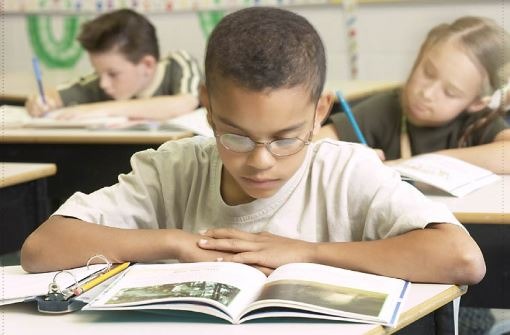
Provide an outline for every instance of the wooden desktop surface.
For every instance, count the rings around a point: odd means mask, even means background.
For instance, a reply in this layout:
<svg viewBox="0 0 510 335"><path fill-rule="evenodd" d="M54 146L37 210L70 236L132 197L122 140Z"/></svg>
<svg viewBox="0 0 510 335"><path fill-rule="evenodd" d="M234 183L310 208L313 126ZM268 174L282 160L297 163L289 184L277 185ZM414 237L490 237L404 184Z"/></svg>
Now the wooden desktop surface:
<svg viewBox="0 0 510 335"><path fill-rule="evenodd" d="M0 162L0 188L2 188L27 182L46 177L54 175L56 173L57 169L55 164L47 163L10 163Z"/></svg>
<svg viewBox="0 0 510 335"><path fill-rule="evenodd" d="M265 334L334 334L390 334L430 313L465 293L465 289L452 285L422 284L413 284L410 291L398 324L397 328L386 328L375 325L348 323L339 323L326 321L293 319L293 321L263 321L238 325L232 325L216 319L193 316L177 319L166 316L142 312L122 311L94 311L78 312L62 315L51 315L38 313L33 303L20 303L0 307L3 322L2 329L5 334L37 334L41 335L66 334L80 335L101 334L149 334L153 335L177 333L182 334Z"/></svg>
<svg viewBox="0 0 510 335"><path fill-rule="evenodd" d="M502 224L510 224L510 175L501 175L501 180L481 188L465 196L459 198L447 196L429 196L429 198L443 203L447 205L449 209L453 212L459 221L465 224L473 223Z"/></svg>
<svg viewBox="0 0 510 335"><path fill-rule="evenodd" d="M328 80L325 84L325 90L332 91L340 90L347 100L358 100L373 94L383 91L393 89L400 86L402 82L398 81L372 80ZM2 96L0 94L0 100L13 103L18 105L23 104L26 99L29 95L37 93L37 88L34 77L21 74L6 74L5 85ZM62 82L48 77L44 78L46 88L54 87Z"/></svg>
<svg viewBox="0 0 510 335"><path fill-rule="evenodd" d="M85 144L161 144L169 140L173 140L193 136L192 132L188 131L162 131L158 130L154 131L128 130L98 130L76 129L38 129L20 128L18 129L6 129L2 130L2 135L0 139L0 143L38 143Z"/></svg>

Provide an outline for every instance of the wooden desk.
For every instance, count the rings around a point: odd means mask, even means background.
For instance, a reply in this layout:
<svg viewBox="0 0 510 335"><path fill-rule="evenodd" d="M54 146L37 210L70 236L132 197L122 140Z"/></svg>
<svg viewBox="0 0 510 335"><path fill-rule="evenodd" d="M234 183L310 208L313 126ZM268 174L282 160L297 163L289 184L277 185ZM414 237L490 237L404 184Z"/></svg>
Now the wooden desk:
<svg viewBox="0 0 510 335"><path fill-rule="evenodd" d="M2 136L0 139L1 144L7 143L26 144L118 144L149 145L153 144L158 145L170 140L174 140L186 137L190 137L194 133L187 131L160 131L128 130L123 131L109 130L66 129L39 129L22 128L18 129L6 129L2 131Z"/></svg>
<svg viewBox="0 0 510 335"><path fill-rule="evenodd" d="M53 176L56 172L56 168L55 164L34 164L12 163L0 163L0 254L19 250L24 240L49 214L46 177Z"/></svg>
<svg viewBox="0 0 510 335"><path fill-rule="evenodd" d="M450 210L454 213L458 220L465 224L479 223L480 224L510 224L510 175L503 175L500 181L490 184L467 195L459 198L443 196L430 196L431 199L442 202L447 205Z"/></svg>
<svg viewBox="0 0 510 335"><path fill-rule="evenodd" d="M395 329L386 329L380 326L363 324L345 323L311 320L275 320L254 322L240 325L231 325L214 318L191 316L177 319L173 317L140 312L96 311L78 312L57 316L38 313L34 304L22 303L0 307L3 322L2 329L5 334L27 334L52 335L56 333L61 334L86 335L95 334L151 334L151 335L176 333L181 334L281 334L328 334L368 334L372 335L393 333L399 329L408 325L448 303L463 294L465 290L453 285L413 284L398 325ZM408 326L402 330L409 334L421 334ZM426 327L421 330L427 330L426 334L434 333L434 328Z"/></svg>
<svg viewBox="0 0 510 335"><path fill-rule="evenodd" d="M437 196L429 196L431 199L445 203L465 226L471 235L476 241L483 252L487 268L486 276L480 284L470 287L469 291L462 300L461 304L466 306L496 308L510 308L510 175L504 175L501 180L460 198Z"/></svg>
<svg viewBox="0 0 510 335"><path fill-rule="evenodd" d="M360 100L369 96L377 93L394 89L402 85L402 82L394 81L377 81L355 80L332 80L326 82L325 87L325 91L330 91L335 92L338 90L340 90L346 99L352 103Z"/></svg>
<svg viewBox="0 0 510 335"><path fill-rule="evenodd" d="M340 90L349 101L353 102L359 100L376 93L393 89L398 87L403 83L399 81L356 80L328 80L325 84L325 90L332 91ZM37 92L37 88L35 85L35 80L32 76L28 77L11 75L7 75L5 91L6 93L0 96L0 104L23 105L28 96ZM53 87L61 82L57 82L45 84L49 87Z"/></svg>
<svg viewBox="0 0 510 335"><path fill-rule="evenodd" d="M0 105L8 104L9 105L22 106L25 104L27 97L26 95L8 94L0 94Z"/></svg>
<svg viewBox="0 0 510 335"><path fill-rule="evenodd" d="M4 129L0 138L0 156L3 161L18 162L55 162L59 168L59 174L48 181L48 191L51 203L49 207L52 211L76 191L89 192L116 183L118 174L130 172L129 159L133 153L150 148L156 148L164 142L190 136L190 132L160 131L111 131L44 129Z"/></svg>
<svg viewBox="0 0 510 335"><path fill-rule="evenodd" d="M0 162L0 189L15 185L29 182L54 175L57 170L55 164L47 163L34 164L26 163L10 163Z"/></svg>

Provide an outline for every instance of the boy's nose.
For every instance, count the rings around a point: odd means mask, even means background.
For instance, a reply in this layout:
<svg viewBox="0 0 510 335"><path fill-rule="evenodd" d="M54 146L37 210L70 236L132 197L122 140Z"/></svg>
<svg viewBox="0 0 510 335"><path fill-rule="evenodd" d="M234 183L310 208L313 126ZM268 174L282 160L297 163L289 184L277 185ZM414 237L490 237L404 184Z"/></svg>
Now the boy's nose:
<svg viewBox="0 0 510 335"><path fill-rule="evenodd" d="M248 155L247 164L251 167L258 170L266 170L270 168L275 164L276 160L274 156L270 153L264 145L258 144Z"/></svg>
<svg viewBox="0 0 510 335"><path fill-rule="evenodd" d="M105 76L101 76L100 79L99 86L100 84L101 89L105 90L103 91L108 91L109 87L110 89L111 84L110 80Z"/></svg>

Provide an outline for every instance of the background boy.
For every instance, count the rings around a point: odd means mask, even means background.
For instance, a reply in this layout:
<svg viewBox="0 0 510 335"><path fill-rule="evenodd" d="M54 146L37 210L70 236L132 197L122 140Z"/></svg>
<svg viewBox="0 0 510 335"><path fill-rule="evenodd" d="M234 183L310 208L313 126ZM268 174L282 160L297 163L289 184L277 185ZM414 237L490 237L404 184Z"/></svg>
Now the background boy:
<svg viewBox="0 0 510 335"><path fill-rule="evenodd" d="M66 118L89 116L122 115L134 118L165 119L194 110L198 105L198 90L201 80L201 73L197 61L184 51L173 52L159 62L159 48L155 28L145 17L130 9L121 9L100 16L84 24L78 37L80 43L87 51L95 73L85 77L74 83L46 92L46 105L38 95L31 96L26 103L27 111L34 116L41 116L54 109L65 107L57 117Z"/></svg>
<svg viewBox="0 0 510 335"><path fill-rule="evenodd" d="M315 29L301 16L276 8L252 7L227 15L210 35L206 55L206 85L201 92L201 99L208 111L209 121L215 132L215 140L198 137L165 143L158 151L150 150L135 154L132 159L133 172L119 177L119 183L88 195L76 193L25 241L21 255L22 266L29 271L42 271L83 265L91 255L101 253L114 262L131 261L150 261L173 258L183 262L223 260L249 263L268 273L278 266L291 262L313 262L424 282L474 283L481 281L485 271L483 258L477 245L444 206L431 202L409 184L400 181L399 175L382 163L373 152L359 145L332 141L310 142L328 113L333 97L322 94L326 70L323 44Z"/></svg>

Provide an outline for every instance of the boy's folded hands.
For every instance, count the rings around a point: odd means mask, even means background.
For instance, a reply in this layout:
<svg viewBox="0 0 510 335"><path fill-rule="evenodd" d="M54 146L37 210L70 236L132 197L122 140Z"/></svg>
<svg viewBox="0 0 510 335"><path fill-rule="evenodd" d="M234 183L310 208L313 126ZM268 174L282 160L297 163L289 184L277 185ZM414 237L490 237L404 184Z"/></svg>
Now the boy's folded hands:
<svg viewBox="0 0 510 335"><path fill-rule="evenodd" d="M175 255L178 260L183 263L202 262L210 262L226 260L228 257L233 255L232 252L220 250L202 248L199 246L199 242L203 237L200 235L191 233L184 231L180 231L177 240L173 240L172 243L177 241L176 246L177 251Z"/></svg>
<svg viewBox="0 0 510 335"><path fill-rule="evenodd" d="M221 229L211 229L201 233L203 238L198 241L198 247L204 250L222 252L227 254L216 261L228 261L242 263L252 265L268 275L275 269L280 266L288 263L305 262L313 262L313 257L317 244L299 240L283 237L266 232L256 233L249 233L234 229Z"/></svg>

